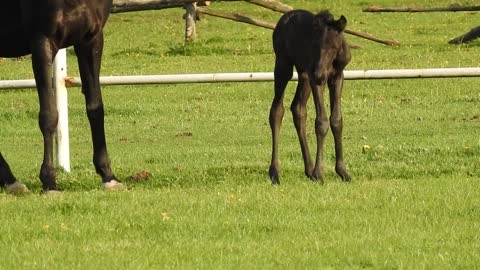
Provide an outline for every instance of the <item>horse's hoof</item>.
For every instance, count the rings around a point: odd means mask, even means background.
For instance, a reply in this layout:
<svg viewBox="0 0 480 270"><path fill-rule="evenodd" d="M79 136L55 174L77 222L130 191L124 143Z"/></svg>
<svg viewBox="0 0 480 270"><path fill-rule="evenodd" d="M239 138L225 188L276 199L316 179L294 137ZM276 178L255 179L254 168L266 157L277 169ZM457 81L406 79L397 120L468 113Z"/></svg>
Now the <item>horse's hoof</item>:
<svg viewBox="0 0 480 270"><path fill-rule="evenodd" d="M17 181L12 184L6 186L6 192L10 194L17 195L27 194L31 192L30 191L23 183Z"/></svg>
<svg viewBox="0 0 480 270"><path fill-rule="evenodd" d="M102 188L106 191L121 191L126 189L125 185L115 180L112 180L108 182L102 184Z"/></svg>

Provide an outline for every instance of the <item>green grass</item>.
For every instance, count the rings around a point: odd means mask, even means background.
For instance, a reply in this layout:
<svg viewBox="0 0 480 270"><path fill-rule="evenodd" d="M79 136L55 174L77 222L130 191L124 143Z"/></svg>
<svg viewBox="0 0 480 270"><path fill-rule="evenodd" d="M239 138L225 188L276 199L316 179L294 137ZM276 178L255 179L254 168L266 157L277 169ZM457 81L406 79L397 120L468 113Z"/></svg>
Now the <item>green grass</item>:
<svg viewBox="0 0 480 270"><path fill-rule="evenodd" d="M3 222L2 244L8 247L8 252L2 252L4 269L64 268L153 269L175 268L188 269L198 268L257 269L261 268L304 269L330 268L335 269L386 268L427 269L451 268L475 269L478 256L478 217L479 213L477 180L471 179L460 181L448 177L435 180L424 178L407 181L390 179L344 185L340 183L330 184L323 187L307 182L291 183L275 188L259 183L246 186L232 185L221 185L214 187L146 189L113 194L96 191L86 192L67 192L61 197L32 196L17 198L2 196L1 216L15 214ZM40 247L51 249L48 256L41 256ZM438 187L432 190L432 183Z"/></svg>
<svg viewBox="0 0 480 270"><path fill-rule="evenodd" d="M324 186L311 183L304 177L300 151L291 116L287 109L282 127L280 150L282 186L270 186L267 172L271 147L268 116L273 90L273 83L240 83L104 87L103 91L106 113L107 142L114 172L130 187L127 192L107 193L100 191L100 181L91 163L91 141L83 97L77 87L69 90L69 109L72 173L58 172L58 183L66 191L59 197L41 196L38 175L42 157L42 137L37 125L38 97L34 90L0 90L0 148L17 177L35 192L22 198L0 193L0 269L194 269L478 269L480 216L480 78L456 78L448 79L345 81L343 100L345 160L354 182L344 185L334 174L333 138L327 137L325 158L326 170ZM165 10L112 15L106 29L106 42L102 75L273 71L271 31L204 16L198 24L198 42L192 46L183 47L182 9ZM478 25L479 13L378 14L362 13L361 8L373 4L396 6L396 1L311 1L291 0L285 2L295 7L313 10L328 8L336 15L344 14L349 21L348 29L368 32L382 38L399 40L403 45L390 47L348 36L348 40L364 47L352 51L353 57L348 69L422 68L479 66L480 40L461 46L446 45L447 41ZM0 59L0 79L32 78L30 59ZM212 4L213 9L247 14L274 23L281 15L241 2ZM449 1L402 1L402 5L447 6ZM69 50L69 75L78 76L74 53ZM134 181L130 176L143 170L153 174L147 181ZM313 147L313 107L310 103L308 136ZM289 85L285 107L289 106L295 83ZM474 1L462 1L466 5L475 5Z"/></svg>

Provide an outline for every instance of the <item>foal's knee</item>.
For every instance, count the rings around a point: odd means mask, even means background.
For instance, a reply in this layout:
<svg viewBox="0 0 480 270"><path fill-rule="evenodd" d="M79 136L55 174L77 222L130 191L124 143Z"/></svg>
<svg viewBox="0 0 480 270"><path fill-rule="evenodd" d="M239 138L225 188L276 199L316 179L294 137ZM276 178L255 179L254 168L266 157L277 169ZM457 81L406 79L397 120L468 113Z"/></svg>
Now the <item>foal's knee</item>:
<svg viewBox="0 0 480 270"><path fill-rule="evenodd" d="M333 132L342 131L343 127L343 119L340 115L340 117L331 117L330 120L330 125L332 129Z"/></svg>
<svg viewBox="0 0 480 270"><path fill-rule="evenodd" d="M282 100L278 99L274 99L272 103L269 116L270 124L273 125L277 120L278 119L282 119L285 111Z"/></svg>
<svg viewBox="0 0 480 270"><path fill-rule="evenodd" d="M314 76L316 84L318 85L325 84L323 83L327 82L328 76L328 72L326 70L320 69L315 71Z"/></svg>
<svg viewBox="0 0 480 270"><path fill-rule="evenodd" d="M329 123L328 119L321 118L317 118L315 122L315 129L317 134L322 136L326 136L327 133L329 129Z"/></svg>
<svg viewBox="0 0 480 270"><path fill-rule="evenodd" d="M294 120L300 120L305 118L306 116L306 112L304 108L298 103L292 103L290 107L292 114Z"/></svg>

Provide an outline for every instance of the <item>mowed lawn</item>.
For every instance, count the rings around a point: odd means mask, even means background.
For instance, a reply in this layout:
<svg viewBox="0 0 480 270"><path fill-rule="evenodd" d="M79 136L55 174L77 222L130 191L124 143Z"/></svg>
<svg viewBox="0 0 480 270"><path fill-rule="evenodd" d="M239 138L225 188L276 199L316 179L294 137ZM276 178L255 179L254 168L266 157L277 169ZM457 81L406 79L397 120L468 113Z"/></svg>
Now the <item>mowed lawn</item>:
<svg viewBox="0 0 480 270"><path fill-rule="evenodd" d="M304 177L300 150L289 108L296 82L289 83L285 100L286 109L280 141L281 186L271 187L268 175L271 147L268 115L273 94L273 82L127 86L103 87L108 148L114 172L129 187L126 192L104 193L91 161L92 149L83 96L78 88L68 90L72 173L58 172L58 183L65 190L58 196L41 196L38 176L43 154L42 138L37 124L38 98L35 90L0 90L0 149L18 178L32 189L32 194L19 197L0 192L0 269L387 269L479 269L480 251L480 78L345 81L343 99L345 160L353 181L346 185L334 173L333 137L329 134L325 148L325 185L319 186ZM273 72L274 57L271 46L271 30L205 16L197 23L198 39L193 46L183 47L182 8L112 15L107 25L102 75L209 73L216 72ZM361 9L370 5L398 6L398 1L313 1L291 0L285 2L294 7L315 11L328 7L335 16L346 15L349 29L367 32L381 38L398 40L402 45L391 47L347 35L347 40L363 47L353 50L349 70L368 69L465 67L479 67L480 40L461 46L448 46L447 41L479 25L480 12L435 13L363 13ZM244 2L212 3L211 9L244 14L274 23L281 15ZM0 59L0 80L32 78L30 58ZM308 132L310 148L314 149L314 104L308 104ZM453 2L442 1L400 1L405 6L448 6ZM69 76L79 76L73 51L69 50ZM461 1L462 5L475 5L476 1Z"/></svg>

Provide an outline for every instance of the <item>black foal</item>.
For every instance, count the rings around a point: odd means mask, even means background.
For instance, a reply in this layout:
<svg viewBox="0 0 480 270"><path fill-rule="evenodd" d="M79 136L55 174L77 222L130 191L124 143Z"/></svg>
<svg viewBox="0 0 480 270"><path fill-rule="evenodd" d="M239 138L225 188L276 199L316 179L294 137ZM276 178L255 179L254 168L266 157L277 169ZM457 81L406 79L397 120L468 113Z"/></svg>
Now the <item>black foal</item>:
<svg viewBox="0 0 480 270"><path fill-rule="evenodd" d="M334 137L335 145L336 163L335 170L343 181L350 181L350 177L345 167L343 159L342 134L343 125L341 109L341 98L343 82L343 72L351 57L347 43L342 35L347 22L343 15L336 21L328 11L323 11L315 15L307 11L301 10L295 10L286 13L281 17L273 33L273 46L275 54L274 87L275 92L270 112L269 120L272 132L272 156L269 174L273 184L279 184L280 173L278 154L279 133L284 111L283 103L284 93L287 83L292 77L294 65L298 73L298 83L291 107L294 122L300 143L304 164L305 175L311 179L323 183L322 175L324 170L322 161L324 141L330 125ZM312 91L316 112L315 129L317 141L317 148L315 166L312 162L306 138L306 103ZM328 118L324 104L323 91L327 83L330 95L330 118Z"/></svg>

